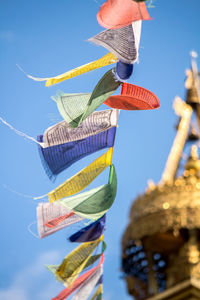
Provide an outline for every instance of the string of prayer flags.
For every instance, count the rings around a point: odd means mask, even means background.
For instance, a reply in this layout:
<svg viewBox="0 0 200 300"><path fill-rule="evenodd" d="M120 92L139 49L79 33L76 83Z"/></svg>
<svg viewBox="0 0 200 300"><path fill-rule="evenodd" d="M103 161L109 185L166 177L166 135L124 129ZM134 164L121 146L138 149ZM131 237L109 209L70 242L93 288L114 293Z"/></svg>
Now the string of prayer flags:
<svg viewBox="0 0 200 300"><path fill-rule="evenodd" d="M118 110L105 110L103 111L98 111L94 112L86 119L83 122L78 128L71 128L67 122L63 121L54 125L50 127L44 132L43 137L43 148L45 148L53 146L81 140L102 132L103 131L109 129L114 126L117 126L117 123L119 112Z"/></svg>
<svg viewBox="0 0 200 300"><path fill-rule="evenodd" d="M35 81L40 81L38 82L45 81L46 81L46 84L45 84L47 87L61 82L91 71L108 65L112 64L117 62L117 58L111 53L108 53L99 59L83 65L79 67L75 68L60 75L53 77L44 78L40 78L34 77L28 74L27 74L18 66L20 70L21 70L25 73L27 77Z"/></svg>
<svg viewBox="0 0 200 300"><path fill-rule="evenodd" d="M103 273L103 267L101 264L94 273L90 275L90 277L86 279L77 292L72 298L72 300L87 300L89 296L92 292L92 291L96 285L98 281Z"/></svg>
<svg viewBox="0 0 200 300"><path fill-rule="evenodd" d="M77 242L82 243L96 240L97 239L101 236L104 230L105 225L106 215L103 216L103 217L89 225L81 229L77 232L69 237L69 240L72 242Z"/></svg>
<svg viewBox="0 0 200 300"><path fill-rule="evenodd" d="M54 98L57 104L59 112L64 119L69 123L71 127L77 127L106 100L106 99L113 94L116 89L120 86L121 82L117 81L114 75L114 68L104 74L104 75L97 84L93 91L91 95L87 93L77 94L61 94Z"/></svg>
<svg viewBox="0 0 200 300"><path fill-rule="evenodd" d="M77 161L83 158L88 155L105 148L109 148L113 146L115 137L116 129L115 125L109 129L83 139L72 141L67 143L46 148L42 148L39 144L38 147L40 156L42 164L47 175L52 181L55 180L56 176L61 172L70 166ZM43 136L38 136L38 141L43 143Z"/></svg>
<svg viewBox="0 0 200 300"><path fill-rule="evenodd" d="M43 203L39 203L37 207L37 217L38 231L40 238L42 238L52 234L62 229L71 225L79 222L83 220L83 218L73 212L62 205L56 202L52 203ZM48 224L52 224L52 227L48 226ZM59 220L60 222L57 221Z"/></svg>
<svg viewBox="0 0 200 300"><path fill-rule="evenodd" d="M110 29L103 31L88 40L96 44L104 47L114 54L118 59L130 64L131 63L135 62L137 59L137 51L135 43L135 39L132 24L129 25L121 28L114 29Z"/></svg>
<svg viewBox="0 0 200 300"><path fill-rule="evenodd" d="M109 106L109 107L126 110L141 110L156 109L160 107L160 102L156 95L148 90L138 86L131 84L127 83L123 83L121 89L121 95L112 96L108 98L105 102L105 104Z"/></svg>
<svg viewBox="0 0 200 300"><path fill-rule="evenodd" d="M101 296L102 298L103 290L103 284L100 284L98 288L94 294L91 298L90 300L97 300L102 299Z"/></svg>
<svg viewBox="0 0 200 300"><path fill-rule="evenodd" d="M89 224L81 225L79 230L69 237L70 242L82 243L67 255L60 265L47 265L47 269L53 273L57 280L63 283L66 288L51 300L63 300L72 295L71 300L88 300L93 289L97 289L89 300L102 300L103 290L103 263L106 244L103 240L103 233L105 229L106 214L114 202L117 191L117 175L112 161L113 149L119 112L119 109L130 110L153 109L160 107L159 99L151 92L141 87L123 82L132 76L135 63L138 59L142 20L151 20L145 5L145 0L106 0L99 10L97 17L98 23L106 29L88 40L111 51L97 60L93 61L54 77L44 78L38 78L25 74L30 78L36 81L46 81L46 86L50 86L102 67L116 63L116 67L107 71L99 81L91 93L67 93L59 92L53 99L56 103L59 111L64 120L48 128L43 135L39 135L36 140L18 130L1 118L0 121L20 135L37 143L40 157L45 171L50 179L55 180L56 176L77 161L89 155L105 148L110 148L91 163L44 196L33 198L38 199L48 196L49 203L40 203L37 207L37 218L38 232L41 239L64 228L87 219L92 220ZM109 176L108 183L81 193L95 178L105 170L109 165ZM104 111L95 111L103 103L112 108ZM121 95L112 95L121 84ZM87 271L94 263L96 266Z"/></svg>
<svg viewBox="0 0 200 300"><path fill-rule="evenodd" d="M77 278L70 286L66 288L60 293L55 297L51 299L53 300L63 300L67 298L68 297L80 287L85 281L86 280L94 273L101 264L103 264L103 258L104 256L102 255L101 259L98 265L95 267L86 272Z"/></svg>
<svg viewBox="0 0 200 300"><path fill-rule="evenodd" d="M63 285L69 285L73 283L74 281L82 271L90 258L92 254L95 249L103 239L102 235L98 240L86 243L84 243L79 246L67 255L61 264L58 268L55 273L57 279L62 282L65 284Z"/></svg>
<svg viewBox="0 0 200 300"><path fill-rule="evenodd" d="M66 198L56 201L68 208L73 210L77 214L81 216L95 221L103 216L113 204L116 195L117 187L117 178L115 170L114 165L110 165L110 171L108 184L95 188L91 190L71 197Z"/></svg>
<svg viewBox="0 0 200 300"><path fill-rule="evenodd" d="M132 0L107 0L101 7L97 15L97 20L100 25L105 28L111 29L115 29L129 25L133 22L140 20L150 20L150 17L146 8L145 3L137 3Z"/></svg>
<svg viewBox="0 0 200 300"><path fill-rule="evenodd" d="M120 82L121 80L121 82L130 78L133 72L133 69L134 65L132 64L128 64L124 62L120 61L118 61L116 65L116 73L115 75Z"/></svg>
<svg viewBox="0 0 200 300"><path fill-rule="evenodd" d="M89 185L92 181L112 163L113 148L111 147L108 151L99 157L95 160L89 165L67 180L62 184L52 191L48 193L48 197L50 202L54 202L55 201L75 194L79 192Z"/></svg>

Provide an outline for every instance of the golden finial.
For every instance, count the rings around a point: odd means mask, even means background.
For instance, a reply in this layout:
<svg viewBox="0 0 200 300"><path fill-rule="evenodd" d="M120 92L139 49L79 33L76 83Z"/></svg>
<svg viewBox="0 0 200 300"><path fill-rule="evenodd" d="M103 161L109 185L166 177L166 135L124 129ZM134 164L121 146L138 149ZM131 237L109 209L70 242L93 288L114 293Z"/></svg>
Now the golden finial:
<svg viewBox="0 0 200 300"><path fill-rule="evenodd" d="M198 147L196 145L192 145L191 148L190 156L189 157L185 165L185 170L192 171L192 173L195 173L193 174L199 177L198 174L199 176L200 166L200 162L198 154Z"/></svg>
<svg viewBox="0 0 200 300"><path fill-rule="evenodd" d="M191 106L185 103L181 98L177 96L174 101L173 106L175 113L181 117L181 119L178 127L178 131L172 147L169 155L166 164L163 174L162 173L161 183L169 182L169 183L174 181L176 174L184 147L188 136L190 125L191 118L193 110L192 110Z"/></svg>

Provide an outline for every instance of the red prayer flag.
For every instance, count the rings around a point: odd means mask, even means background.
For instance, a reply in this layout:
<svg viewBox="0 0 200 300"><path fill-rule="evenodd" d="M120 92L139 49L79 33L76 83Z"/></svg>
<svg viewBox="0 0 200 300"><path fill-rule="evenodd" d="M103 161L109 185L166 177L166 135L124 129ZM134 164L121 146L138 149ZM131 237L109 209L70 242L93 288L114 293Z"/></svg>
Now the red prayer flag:
<svg viewBox="0 0 200 300"><path fill-rule="evenodd" d="M115 29L126 26L130 25L132 22L140 20L149 20L151 19L146 8L146 6L144 2L137 3L137 2L130 0L107 0L101 7L97 15L97 19L100 25L106 28L111 29Z"/></svg>
<svg viewBox="0 0 200 300"><path fill-rule="evenodd" d="M110 107L118 109L129 110L142 110L155 109L160 107L160 102L156 95L150 91L144 88L131 84L127 83L123 83L121 87L121 95L111 96L103 103Z"/></svg>

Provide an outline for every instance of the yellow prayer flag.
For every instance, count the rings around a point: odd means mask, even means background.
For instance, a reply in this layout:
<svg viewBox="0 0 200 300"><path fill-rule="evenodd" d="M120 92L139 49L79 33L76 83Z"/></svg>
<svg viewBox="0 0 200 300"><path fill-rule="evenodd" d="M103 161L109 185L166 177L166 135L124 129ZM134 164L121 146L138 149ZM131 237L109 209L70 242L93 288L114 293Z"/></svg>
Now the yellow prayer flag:
<svg viewBox="0 0 200 300"><path fill-rule="evenodd" d="M67 286L73 283L74 281L78 276L84 268L92 255L93 252L100 242L103 241L103 234L99 239L91 242L83 243L66 256L62 263L58 268L55 273L55 276L56 274L58 280L62 281Z"/></svg>
<svg viewBox="0 0 200 300"><path fill-rule="evenodd" d="M73 69L67 72L62 74L55 77L49 78L46 81L46 86L50 86L58 83L63 81L80 75L93 70L109 65L117 62L117 58L111 53L110 52L98 60L86 64L79 67Z"/></svg>
<svg viewBox="0 0 200 300"><path fill-rule="evenodd" d="M113 148L111 147L108 151L99 157L88 166L83 169L79 172L67 180L62 184L52 191L48 193L49 201L49 202L53 202L60 199L73 195L79 192L89 185L99 174L105 170L107 166L111 165L112 161Z"/></svg>

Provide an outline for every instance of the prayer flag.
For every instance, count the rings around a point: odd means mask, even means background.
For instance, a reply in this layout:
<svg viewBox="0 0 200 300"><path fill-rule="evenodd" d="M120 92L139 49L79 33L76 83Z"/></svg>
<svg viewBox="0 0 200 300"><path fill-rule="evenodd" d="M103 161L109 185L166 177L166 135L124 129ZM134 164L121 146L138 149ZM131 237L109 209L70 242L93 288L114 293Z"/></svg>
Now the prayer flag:
<svg viewBox="0 0 200 300"><path fill-rule="evenodd" d="M45 148L66 143L84 139L94 135L100 133L105 130L117 125L118 116L119 112L118 110L106 110L102 111L98 111L94 112L85 120L83 122L78 128L71 128L67 122L65 121L60 122L50 127L44 132L43 137L43 148Z"/></svg>
<svg viewBox="0 0 200 300"><path fill-rule="evenodd" d="M106 244L103 240L102 242L102 248L101 253L94 255L92 255L84 266L83 270L87 269L88 268L92 265L100 258L101 258L99 264L101 264L101 263L104 258L103 254L106 249ZM60 265L46 265L46 268L56 276L56 271L58 270L59 266ZM102 283L103 281L103 274L99 280L98 284ZM61 277L59 280L62 281Z"/></svg>
<svg viewBox="0 0 200 300"><path fill-rule="evenodd" d="M101 58L97 60L84 65L71 70L67 72L57 76L56 77L48 78L46 82L46 86L51 86L51 85L59 83L63 81L80 75L105 66L112 64L117 62L117 58L111 53L108 53Z"/></svg>
<svg viewBox="0 0 200 300"><path fill-rule="evenodd" d="M68 209L62 205L58 203L54 202L55 203L40 203L37 207L37 216L38 232L41 238L45 237L54 233L57 231L83 220L83 218L73 212L74 213L70 215L72 211ZM57 221L57 222L54 222L56 226L47 226L47 224L50 220L53 225L53 223L56 219ZM59 223L57 218L61 218ZM68 217L66 217L67 215L68 213Z"/></svg>
<svg viewBox="0 0 200 300"><path fill-rule="evenodd" d="M97 15L97 19L100 25L106 28L111 29L115 29L129 25L133 22L140 20L150 20L150 17L146 8L145 3L137 3L131 0L107 0L101 7Z"/></svg>
<svg viewBox="0 0 200 300"><path fill-rule="evenodd" d="M110 96L114 93L115 90L119 87L121 83L115 77L115 69L113 68L104 74L104 75L97 84L92 93L92 94L87 93L75 94L60 94L53 98L57 104L60 113L64 119L64 120L68 122L71 127L77 127L106 100Z"/></svg>
<svg viewBox="0 0 200 300"><path fill-rule="evenodd" d="M59 145L52 146L47 148L42 148L39 144L38 146L40 157L44 168L47 175L51 180L55 180L56 176L57 175L77 161L83 158L88 155L105 148L109 148L113 146L115 137L116 129L115 125L111 128L83 139L73 141ZM38 136L38 141L43 143L43 136Z"/></svg>
<svg viewBox="0 0 200 300"><path fill-rule="evenodd" d="M123 83L121 89L121 95L112 96L108 98L105 102L105 104L109 106L109 107L126 110L142 110L155 109L160 107L160 102L156 95L151 92L148 90L138 86L131 84L127 83Z"/></svg>
<svg viewBox="0 0 200 300"><path fill-rule="evenodd" d="M112 161L113 148L111 147L108 151L99 157L95 160L88 166L83 169L79 172L67 180L62 184L52 191L48 193L49 201L52 202L63 198L69 196L73 195L79 192L89 185L97 176L107 168L107 166L111 165Z"/></svg>
<svg viewBox="0 0 200 300"><path fill-rule="evenodd" d="M73 210L77 214L83 217L88 218L95 221L104 215L112 205L114 201L116 195L117 187L117 178L115 170L114 165L111 165L110 168L109 180L108 184L99 187L83 193L70 197L62 199L56 201L68 208Z"/></svg>
<svg viewBox="0 0 200 300"><path fill-rule="evenodd" d="M94 250L103 239L102 235L98 240L82 244L75 249L69 254L67 255L61 264L56 271L55 275L59 281L64 282L65 286L66 284L68 285L72 284L77 277L84 268L90 258L91 257Z"/></svg>
<svg viewBox="0 0 200 300"><path fill-rule="evenodd" d="M103 217L89 225L83 228L74 234L69 237L69 240L72 242L77 242L81 243L86 242L93 241L97 239L102 235L105 225L106 214Z"/></svg>
<svg viewBox="0 0 200 300"><path fill-rule="evenodd" d="M114 29L110 29L103 31L88 40L96 44L104 47L114 54L118 59L130 64L136 61L137 59L137 49L136 49L134 33L133 28L131 23L130 25L120 28Z"/></svg>
<svg viewBox="0 0 200 300"><path fill-rule="evenodd" d="M42 81L46 81L46 86L50 86L61 82L68 79L72 78L99 68L112 64L117 62L117 58L111 53L108 53L99 59L83 65L79 67L75 68L60 75L53 77L44 78L40 78L34 77L30 75L25 73L20 66L18 66L20 70L24 72L28 78L32 79L32 80L41 82Z"/></svg>

